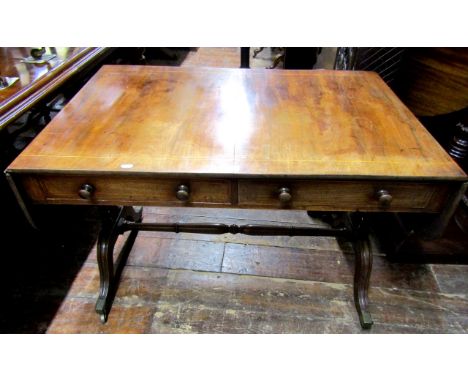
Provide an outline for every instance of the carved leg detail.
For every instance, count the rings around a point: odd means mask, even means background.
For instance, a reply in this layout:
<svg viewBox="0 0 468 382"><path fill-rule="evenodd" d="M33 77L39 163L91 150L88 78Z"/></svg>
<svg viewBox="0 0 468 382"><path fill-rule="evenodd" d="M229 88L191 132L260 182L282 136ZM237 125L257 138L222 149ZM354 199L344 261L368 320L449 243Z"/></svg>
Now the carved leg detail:
<svg viewBox="0 0 468 382"><path fill-rule="evenodd" d="M275 57L273 62L271 66L268 67L268 69L275 69L279 64L282 60L284 63L284 53L280 54L279 54Z"/></svg>
<svg viewBox="0 0 468 382"><path fill-rule="evenodd" d="M253 58L256 58L257 55L264 50L264 47L260 47L256 49L254 49L253 54Z"/></svg>
<svg viewBox="0 0 468 382"><path fill-rule="evenodd" d="M367 236L359 237L354 243L356 255L355 264L354 287L354 296L355 304L359 317L362 328L368 329L372 326L373 322L371 315L368 309L368 292L373 260L369 241Z"/></svg>
<svg viewBox="0 0 468 382"><path fill-rule="evenodd" d="M116 261L114 263L114 246L120 233L120 220L124 219L136 222L141 222L142 218L142 211L141 207L136 210L131 207L116 208L116 207L105 208L102 217L102 226L98 237L97 254L97 259L100 277L100 288L95 310L99 314L102 323L106 322L111 307L118 284L122 270L137 234L137 231L132 231L126 241Z"/></svg>

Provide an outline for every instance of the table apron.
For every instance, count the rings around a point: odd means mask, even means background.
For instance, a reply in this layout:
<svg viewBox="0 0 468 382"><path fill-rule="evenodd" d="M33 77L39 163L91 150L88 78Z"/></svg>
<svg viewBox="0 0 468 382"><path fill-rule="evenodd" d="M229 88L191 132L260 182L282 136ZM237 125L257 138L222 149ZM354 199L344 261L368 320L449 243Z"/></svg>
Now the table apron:
<svg viewBox="0 0 468 382"><path fill-rule="evenodd" d="M229 179L196 177L190 178L139 176L117 176L37 174L18 174L20 185L33 203L48 204L99 205L138 205L261 209L291 209L317 211L410 212L420 212L437 213L442 211L451 194L456 193L460 187L460 183L387 180L363 180L291 179ZM385 190L393 197L390 205L382 205L376 195L379 190ZM187 201L178 200L176 193L180 185L185 185L190 192ZM83 185L91 185L94 192L88 200L83 199L78 192ZM278 190L286 189L291 197L289 202L280 201Z"/></svg>

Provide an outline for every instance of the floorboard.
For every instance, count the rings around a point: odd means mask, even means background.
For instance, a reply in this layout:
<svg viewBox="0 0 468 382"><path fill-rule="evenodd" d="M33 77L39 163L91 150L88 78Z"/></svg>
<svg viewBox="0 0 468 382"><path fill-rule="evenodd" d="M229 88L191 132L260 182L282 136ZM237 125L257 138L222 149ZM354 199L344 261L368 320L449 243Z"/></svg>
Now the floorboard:
<svg viewBox="0 0 468 382"><path fill-rule="evenodd" d="M60 307L47 329L48 333L304 333L368 333L360 328L353 302L352 285L354 257L349 251L341 250L334 238L320 238L321 242L305 248L303 243L295 243L286 238L277 238L279 242L257 244L245 243L250 237L242 235L229 235L220 240L209 240L217 235L201 235L200 240L195 240L192 235L172 234L165 236L139 234L125 268L108 323L103 326L94 311L99 282L94 248L69 289ZM467 266L451 265L398 264L389 262L385 256L378 254L375 258L370 291L371 309L375 323L369 333L467 333L468 328ZM146 208L144 220L164 217L192 219L223 219L219 214L225 210L207 209L190 209L185 216L179 208ZM251 211L229 210L226 218L238 221L253 217L271 223L277 223L284 219L291 223L307 224L309 217L304 213L285 213L284 217L277 211L263 211L258 215L252 215Z"/></svg>

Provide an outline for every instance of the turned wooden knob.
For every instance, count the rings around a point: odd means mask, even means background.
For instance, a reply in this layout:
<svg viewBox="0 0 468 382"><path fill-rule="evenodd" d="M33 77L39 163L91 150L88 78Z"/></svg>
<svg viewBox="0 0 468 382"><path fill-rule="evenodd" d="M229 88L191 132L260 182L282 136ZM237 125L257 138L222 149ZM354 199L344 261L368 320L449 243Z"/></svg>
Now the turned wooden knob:
<svg viewBox="0 0 468 382"><path fill-rule="evenodd" d="M95 189L92 185L88 184L83 184L78 192L78 195L83 199L90 200L94 192Z"/></svg>
<svg viewBox="0 0 468 382"><path fill-rule="evenodd" d="M377 191L376 196L377 194L378 201L381 207L388 207L391 203L393 198L392 197L390 193L386 190L382 190L384 189Z"/></svg>
<svg viewBox="0 0 468 382"><path fill-rule="evenodd" d="M278 191L279 195L278 196L280 202L283 203L287 203L291 201L292 197L291 192L290 194L290 189L286 187L281 187Z"/></svg>
<svg viewBox="0 0 468 382"><path fill-rule="evenodd" d="M181 184L183 185L179 185L176 192L176 196L178 200L183 201L188 201L190 194L189 186Z"/></svg>

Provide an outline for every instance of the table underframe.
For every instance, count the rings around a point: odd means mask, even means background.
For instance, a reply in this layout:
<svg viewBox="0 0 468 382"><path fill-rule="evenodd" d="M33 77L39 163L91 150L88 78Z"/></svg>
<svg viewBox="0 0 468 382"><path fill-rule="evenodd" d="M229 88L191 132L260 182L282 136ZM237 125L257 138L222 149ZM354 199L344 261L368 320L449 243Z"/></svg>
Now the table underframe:
<svg viewBox="0 0 468 382"><path fill-rule="evenodd" d="M96 304L96 311L99 315L102 323L106 322L111 309L122 271L133 244L139 231L158 231L179 233L222 234L229 233L262 236L310 236L343 237L353 242L356 257L354 279L354 301L362 328L367 329L371 328L373 321L368 308L368 296L369 284L372 267L372 255L365 215L357 212L341 214L333 223L331 227L309 227L289 225L259 225L255 224L239 225L230 225L215 223L142 223L142 207L129 207L106 206L100 207L102 220L101 230L98 237L97 256L100 278L100 285L99 294ZM131 231L115 261L114 260L114 247L118 237L126 231Z"/></svg>

